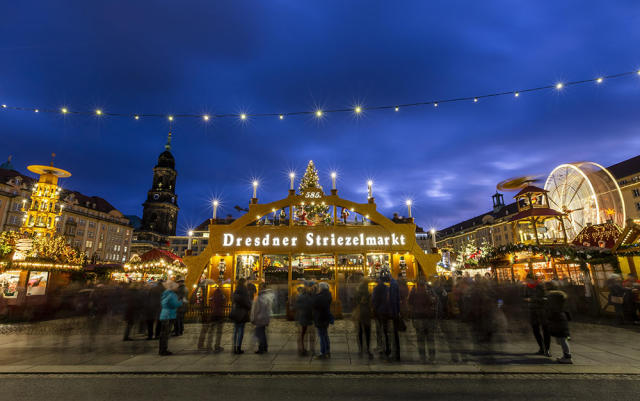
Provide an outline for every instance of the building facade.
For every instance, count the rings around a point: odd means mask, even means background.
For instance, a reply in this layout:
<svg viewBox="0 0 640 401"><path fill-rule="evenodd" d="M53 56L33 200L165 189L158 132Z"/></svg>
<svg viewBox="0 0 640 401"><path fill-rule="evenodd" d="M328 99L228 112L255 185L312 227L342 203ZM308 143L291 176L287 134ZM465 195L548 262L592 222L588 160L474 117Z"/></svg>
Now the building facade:
<svg viewBox="0 0 640 401"><path fill-rule="evenodd" d="M190 232L191 235L182 236L176 235L168 237L168 242L171 252L181 257L186 256L188 249L193 256L198 255L205 249L208 244L209 236L209 232L208 227L211 221L209 218ZM188 245L190 241L192 245Z"/></svg>
<svg viewBox="0 0 640 401"><path fill-rule="evenodd" d="M87 196L75 191L61 190L59 204L63 206L61 214L56 224L56 232L66 237L69 244L75 248L86 253L90 261L122 262L129 258L133 229L129 224L129 220L124 217L121 212L104 199L96 196ZM11 165L6 164L2 165L11 169L0 168L0 231L19 231L24 217L23 206L31 204L31 196L33 188L37 181L32 177L24 175L13 169Z"/></svg>
<svg viewBox="0 0 640 401"><path fill-rule="evenodd" d="M635 157L611 166L608 169L616 179L621 190L625 206L626 214L627 219L640 219L640 156Z"/></svg>

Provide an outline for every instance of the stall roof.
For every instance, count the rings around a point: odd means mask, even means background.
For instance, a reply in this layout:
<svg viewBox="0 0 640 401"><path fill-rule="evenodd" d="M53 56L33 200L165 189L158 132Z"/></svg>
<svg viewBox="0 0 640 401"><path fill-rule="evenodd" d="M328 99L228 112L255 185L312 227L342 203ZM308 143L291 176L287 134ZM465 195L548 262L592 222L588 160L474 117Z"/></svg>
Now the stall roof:
<svg viewBox="0 0 640 401"><path fill-rule="evenodd" d="M530 217L540 217L547 216L549 217L560 216L564 215L562 213L550 208L532 208L530 209L522 210L512 217L511 217L510 221L514 221L519 220Z"/></svg>
<svg viewBox="0 0 640 401"><path fill-rule="evenodd" d="M167 250L155 248L141 255L140 258L142 262L149 262L164 259L166 262L171 263L178 261L182 264L184 264L182 258Z"/></svg>

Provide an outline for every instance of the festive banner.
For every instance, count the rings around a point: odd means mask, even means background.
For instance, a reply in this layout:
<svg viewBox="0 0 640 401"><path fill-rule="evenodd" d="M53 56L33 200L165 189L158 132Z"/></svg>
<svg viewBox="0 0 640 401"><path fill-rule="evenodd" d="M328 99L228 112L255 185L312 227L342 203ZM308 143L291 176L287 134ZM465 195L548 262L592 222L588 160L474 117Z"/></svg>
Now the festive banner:
<svg viewBox="0 0 640 401"><path fill-rule="evenodd" d="M8 271L0 274L0 287L2 290L2 296L5 298L17 298L18 292L18 288L20 277L20 271Z"/></svg>
<svg viewBox="0 0 640 401"><path fill-rule="evenodd" d="M29 278L27 286L27 296L45 295L48 279L49 272L30 271Z"/></svg>

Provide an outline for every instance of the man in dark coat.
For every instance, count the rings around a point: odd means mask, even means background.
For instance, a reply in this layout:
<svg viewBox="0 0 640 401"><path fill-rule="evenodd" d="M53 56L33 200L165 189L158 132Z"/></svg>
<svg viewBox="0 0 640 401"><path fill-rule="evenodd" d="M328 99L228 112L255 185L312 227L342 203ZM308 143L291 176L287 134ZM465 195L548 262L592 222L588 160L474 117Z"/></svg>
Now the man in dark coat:
<svg viewBox="0 0 640 401"><path fill-rule="evenodd" d="M391 347L389 335L389 324L393 323L394 345L395 356L396 360L400 360L399 334L400 302L399 288L396 281L388 274L383 274L372 294L372 305L375 317L378 322L384 337L384 354L388 359L391 355Z"/></svg>
<svg viewBox="0 0 640 401"><path fill-rule="evenodd" d="M572 364L572 359L568 342L570 336L569 325L569 314L566 309L567 295L565 292L558 290L554 283L547 283L549 286L547 294L547 301L546 308L549 330L550 335L556 338L557 342L561 345L564 357L555 359L559 363L568 364Z"/></svg>
<svg viewBox="0 0 640 401"><path fill-rule="evenodd" d="M178 284L178 289L176 290L176 294L179 300L183 301L182 305L178 308L176 317L176 321L174 329L174 336L181 336L184 332L184 319L187 309L187 305L186 298L188 293L186 288L184 284L184 279L180 278L176 281Z"/></svg>
<svg viewBox="0 0 640 401"><path fill-rule="evenodd" d="M123 337L123 341L131 341L130 334L131 329L134 325L136 321L139 317L141 306L141 301L140 292L137 284L133 283L135 284L131 284L129 288L125 290L124 295L124 319L126 323L125 332Z"/></svg>
<svg viewBox="0 0 640 401"><path fill-rule="evenodd" d="M366 346L366 353L370 360L374 357L370 351L371 327L371 295L368 288L368 281L364 278L363 278L357 288L354 298L356 306L353 315L355 321L358 327L358 339L359 355L362 356Z"/></svg>
<svg viewBox="0 0 640 401"><path fill-rule="evenodd" d="M545 313L545 301L546 303L544 284L534 278L533 273L528 273L525 291L525 301L528 305L529 319L534 336L539 346L538 355L551 356L549 352L550 342L550 337L549 330Z"/></svg>
<svg viewBox="0 0 640 401"><path fill-rule="evenodd" d="M314 296L313 303L313 312L314 322L317 329L318 335L320 342L320 352L319 359L323 359L330 358L330 342L328 332L328 328L329 324L333 323L333 318L330 311L330 307L332 300L332 296L329 289L329 285L322 281L319 285L319 292Z"/></svg>
<svg viewBox="0 0 640 401"><path fill-rule="evenodd" d="M154 338L154 323L156 323L155 330L155 339L159 338L161 326L159 319L161 308L161 301L162 295L165 290L161 280L155 282L148 291L145 306L145 319L147 323L147 339L150 340Z"/></svg>
<svg viewBox="0 0 640 401"><path fill-rule="evenodd" d="M252 305L252 299L247 288L246 281L244 278L238 280L232 299L232 309L230 313L230 319L234 322L233 339L233 354L241 354L245 352L241 349L243 340L245 324L249 321L249 316Z"/></svg>
<svg viewBox="0 0 640 401"><path fill-rule="evenodd" d="M308 350L305 349L305 337L308 338L309 349L313 354L315 338L315 334L311 326L314 324L313 317L313 283L307 282L304 287L298 287L299 292L295 304L295 317L299 327L298 340L298 352L300 356L304 356L308 355Z"/></svg>

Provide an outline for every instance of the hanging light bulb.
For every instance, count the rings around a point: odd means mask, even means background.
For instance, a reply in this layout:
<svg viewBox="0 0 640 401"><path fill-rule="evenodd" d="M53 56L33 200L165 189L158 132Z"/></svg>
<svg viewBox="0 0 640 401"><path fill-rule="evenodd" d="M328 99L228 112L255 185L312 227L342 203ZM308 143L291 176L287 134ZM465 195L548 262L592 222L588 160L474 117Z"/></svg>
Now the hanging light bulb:
<svg viewBox="0 0 640 401"><path fill-rule="evenodd" d="M169 121L173 121L174 119L175 118L171 115L169 115L168 118Z"/></svg>
<svg viewBox="0 0 640 401"><path fill-rule="evenodd" d="M62 107L64 108L61 108L61 112L64 114L68 113L68 109L66 107Z"/></svg>
<svg viewBox="0 0 640 401"><path fill-rule="evenodd" d="M209 121L210 117L209 115L203 115L203 120L205 121Z"/></svg>
<svg viewBox="0 0 640 401"><path fill-rule="evenodd" d="M563 89L564 85L563 83L559 82L555 85L555 87L558 91L559 90Z"/></svg>
<svg viewBox="0 0 640 401"><path fill-rule="evenodd" d="M241 120L245 120L247 119L247 115L245 113L241 113L243 114L240 114L240 118Z"/></svg>
<svg viewBox="0 0 640 401"><path fill-rule="evenodd" d="M315 111L316 118L317 116L318 118L323 116L323 111L319 109Z"/></svg>
<svg viewBox="0 0 640 401"><path fill-rule="evenodd" d="M102 110L98 109L96 111L95 109L95 114L99 116L103 114Z"/></svg>
<svg viewBox="0 0 640 401"><path fill-rule="evenodd" d="M601 83L603 82L603 78L601 77L597 78L596 81L597 83Z"/></svg>

